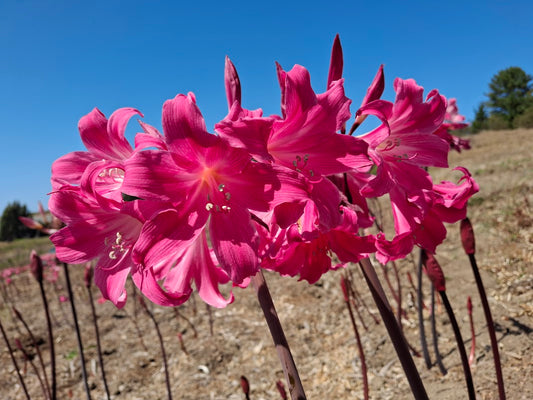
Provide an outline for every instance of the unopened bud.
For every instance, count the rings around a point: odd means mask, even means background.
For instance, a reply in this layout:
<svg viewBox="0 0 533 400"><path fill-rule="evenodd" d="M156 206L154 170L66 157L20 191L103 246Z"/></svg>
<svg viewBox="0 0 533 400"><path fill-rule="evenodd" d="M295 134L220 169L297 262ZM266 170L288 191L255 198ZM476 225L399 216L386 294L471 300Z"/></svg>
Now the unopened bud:
<svg viewBox="0 0 533 400"><path fill-rule="evenodd" d="M286 391L282 382L278 380L276 383L276 386L283 400L288 400Z"/></svg>
<svg viewBox="0 0 533 400"><path fill-rule="evenodd" d="M93 276L93 269L91 264L89 263L87 263L85 268L84 275L84 280L86 288L90 288Z"/></svg>
<svg viewBox="0 0 533 400"><path fill-rule="evenodd" d="M475 238L473 228L471 223L467 217L461 221L460 227L460 231L462 244L466 254L470 255L471 254L475 254Z"/></svg>
<svg viewBox="0 0 533 400"><path fill-rule="evenodd" d="M21 351L23 351L23 347L21 342L17 337L15 340L15 344L17 348Z"/></svg>
<svg viewBox="0 0 533 400"><path fill-rule="evenodd" d="M467 301L467 309L469 314L472 314L473 308L471 298L472 297L468 296Z"/></svg>
<svg viewBox="0 0 533 400"><path fill-rule="evenodd" d="M240 382L243 393L247 396L249 395L250 388L249 387L249 383L246 377L241 375Z"/></svg>
<svg viewBox="0 0 533 400"><path fill-rule="evenodd" d="M30 258L30 269L32 274L38 282L42 282L43 280L43 264L41 259L34 249L32 250Z"/></svg>
<svg viewBox="0 0 533 400"><path fill-rule="evenodd" d="M426 272L429 278L433 284L436 290L440 292L446 290L445 283L445 278L441 267L438 262L432 254L425 252L425 257L424 264L426 268Z"/></svg>

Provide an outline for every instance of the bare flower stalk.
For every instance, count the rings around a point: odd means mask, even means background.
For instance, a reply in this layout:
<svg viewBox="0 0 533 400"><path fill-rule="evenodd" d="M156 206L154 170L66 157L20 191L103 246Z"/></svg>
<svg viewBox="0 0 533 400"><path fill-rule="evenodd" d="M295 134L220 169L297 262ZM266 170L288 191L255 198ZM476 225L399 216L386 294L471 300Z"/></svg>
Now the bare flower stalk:
<svg viewBox="0 0 533 400"><path fill-rule="evenodd" d="M368 258L364 258L359 263L366 281L386 327L410 386L412 392L416 400L427 400L428 397L421 379L409 350L409 347L391 309L388 301L373 266Z"/></svg>
<svg viewBox="0 0 533 400"><path fill-rule="evenodd" d="M44 377L44 381L47 393L47 398L51 398L51 392L46 371L46 370L40 349L31 330L27 324L18 310L14 306L12 309L17 318L19 319L25 328L32 342L32 344L35 348L41 367Z"/></svg>
<svg viewBox="0 0 533 400"><path fill-rule="evenodd" d="M103 384L105 389L106 397L109 400L111 399L106 377L102 352L101 344L96 312L91 288L92 277L93 275L93 270L91 265L87 264L85 271L85 285L88 293L91 310L95 332L96 341L98 358L102 375Z"/></svg>
<svg viewBox="0 0 533 400"><path fill-rule="evenodd" d="M28 362L32 367L34 371L40 384L45 399L49 399L49 392L42 379L40 373L32 359L29 356L19 339L15 339L16 346L22 353L26 362Z"/></svg>
<svg viewBox="0 0 533 400"><path fill-rule="evenodd" d="M8 348L8 351L10 355L13 364L16 371L22 388L25 394L27 399L30 400L30 397L26 386L23 378L20 372L18 365L14 356L13 351L11 347L5 331L3 325L0 320L0 329L5 342Z"/></svg>
<svg viewBox="0 0 533 400"><path fill-rule="evenodd" d="M164 346L163 338L160 331L159 326L152 312L150 311L142 297L139 297L139 301L141 305L150 318L153 322L157 333L160 344L165 373L165 377L168 397L168 400L172 400L172 397L170 381L168 367L166 354Z"/></svg>
<svg viewBox="0 0 533 400"><path fill-rule="evenodd" d="M185 346L182 333L180 332L178 332L177 335L181 350L187 355L188 355L188 352Z"/></svg>
<svg viewBox="0 0 533 400"><path fill-rule="evenodd" d="M63 263L64 270L66 283L69 299L71 305L71 309L74 322L78 346L80 354L80 361L82 373L86 395L88 400L91 400L90 390L88 385L87 372L86 370L84 353L80 330L74 301L74 297L71 285L68 268L68 264Z"/></svg>
<svg viewBox="0 0 533 400"><path fill-rule="evenodd" d="M439 369L443 375L447 375L447 370L443 364L441 356L438 345L438 333L436 327L435 301L435 287L432 283L431 288L431 326L433 342L434 351L437 365L438 365Z"/></svg>
<svg viewBox="0 0 533 400"><path fill-rule="evenodd" d="M56 400L57 398L56 362L55 357L54 340L49 308L43 283L43 266L42 261L35 251L32 251L31 256L31 262L30 264L32 273L39 285L47 323L49 344L50 348L51 368L51 400Z"/></svg>
<svg viewBox="0 0 533 400"><path fill-rule="evenodd" d="M431 253L425 253L424 262L428 276L436 290L438 291L444 305L454 332L455 337L462 364L469 397L470 400L475 400L476 398L474 386L470 368L467 357L463 339L452 307L448 299L446 292L444 273L436 259Z"/></svg>
<svg viewBox="0 0 533 400"><path fill-rule="evenodd" d="M197 330L192 322L185 316L181 313L180 312L178 307L173 307L174 311L177 317L181 318L186 321L193 331L193 334L195 339L198 338L198 334Z"/></svg>
<svg viewBox="0 0 533 400"><path fill-rule="evenodd" d="M292 400L306 400L306 396L293 358L271 296L267 285L261 270L250 279L255 290L276 348L282 367Z"/></svg>
<svg viewBox="0 0 533 400"><path fill-rule="evenodd" d="M422 353L427 367L429 370L432 366L432 363L429 354L427 342L425 332L423 314L423 308L422 275L423 259L425 255L425 250L421 248L419 253L419 257L417 271L417 307L418 315L419 331Z"/></svg>
<svg viewBox="0 0 533 400"><path fill-rule="evenodd" d="M363 389L364 399L367 400L369 399L369 390L366 361L364 351L359 333L357 327L353 312L351 306L349 293L348 286L352 286L351 284L345 276L341 276L341 282L340 280L341 287L346 305L348 309L354 333L357 343L359 355L361 362L361 369L363 381Z"/></svg>
<svg viewBox="0 0 533 400"><path fill-rule="evenodd" d="M473 316L473 308L471 298L472 297L468 296L467 301L467 310L468 312L471 331L471 350L469 356L469 363L471 366L474 362L475 358L475 353L476 341L474 325Z"/></svg>
<svg viewBox="0 0 533 400"><path fill-rule="evenodd" d="M505 400L506 396L499 352L493 320L490 308L483 283L479 270L475 256L475 239L473 227L469 219L466 218L461 221L460 230L462 243L466 254L468 255L480 297L489 334L495 367L499 397L500 400Z"/></svg>

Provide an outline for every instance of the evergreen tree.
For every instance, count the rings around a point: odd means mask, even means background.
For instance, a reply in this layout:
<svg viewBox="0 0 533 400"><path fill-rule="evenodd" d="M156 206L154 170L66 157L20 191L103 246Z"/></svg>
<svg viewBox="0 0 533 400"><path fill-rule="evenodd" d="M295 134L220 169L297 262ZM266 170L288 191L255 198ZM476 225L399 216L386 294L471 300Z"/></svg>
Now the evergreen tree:
<svg viewBox="0 0 533 400"><path fill-rule="evenodd" d="M525 73L520 67L510 67L506 69L499 71L492 79L489 85L490 92L487 95L489 99L487 104L492 110L491 115L496 114L501 115L507 122L509 128L513 127L513 123L516 117L522 113L533 104L532 83L531 85L532 76Z"/></svg>
<svg viewBox="0 0 533 400"><path fill-rule="evenodd" d="M472 133L476 133L482 130L487 129L487 124L488 118L487 111L486 111L484 103L481 103L478 107L475 112L475 118L471 125L471 131Z"/></svg>
<svg viewBox="0 0 533 400"><path fill-rule="evenodd" d="M15 202L8 204L4 210L0 222L0 241L10 241L19 238L32 236L32 231L19 221L19 216L30 217L30 214L25 206L15 201Z"/></svg>

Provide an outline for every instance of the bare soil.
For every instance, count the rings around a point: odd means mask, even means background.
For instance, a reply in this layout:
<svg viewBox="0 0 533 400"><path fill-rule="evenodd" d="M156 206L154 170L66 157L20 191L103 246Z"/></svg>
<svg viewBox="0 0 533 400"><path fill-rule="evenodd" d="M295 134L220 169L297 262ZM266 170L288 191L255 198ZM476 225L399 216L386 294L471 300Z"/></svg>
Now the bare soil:
<svg viewBox="0 0 533 400"><path fill-rule="evenodd" d="M495 321L508 399L533 399L533 183L532 130L483 132L471 138L472 150L450 156L450 166L461 165L468 168L480 185L480 192L472 199L469 214L476 233L477 258ZM245 375L250 383L252 400L280 399L275 382L284 376L253 289L235 289L235 302L224 309L209 309L196 297L177 310L149 305L164 336L173 399L245 399L240 387L240 376ZM269 273L265 274L309 399L363 399L361 365L351 324L339 285L342 270L329 272L314 286ZM168 399L160 347L154 325L131 294L126 307L119 311L110 303L96 304L107 377L113 399ZM476 335L476 356L472 371L478 399L498 399L490 341L470 265L459 240L458 225L450 225L448 239L438 250L437 257L445 272L449 297L458 319L468 353L471 343L469 321L466 309L467 295L472 297ZM371 399L413 399L407 381L382 323L375 323L372 315L379 316L356 264L347 267L368 307L360 310L365 326L357 319L367 362ZM46 282L47 295L51 305L57 362L59 399L86 399L81 377L80 362L69 303L59 301L59 295L66 295L63 271L56 286ZM50 358L46 327L38 286L28 272L14 277L0 306L0 318L14 349L14 338L20 338L29 354L35 355L35 349L20 323L16 323L10 310L15 305L38 338L48 372ZM422 358L415 359L430 399L467 399L466 386L452 330L442 306L438 304L436 314L439 346L448 374L442 375L437 366L427 369ZM92 399L106 399L97 359L95 335L81 266L70 266L70 271L83 340ZM414 256L398 264L402 293L402 305L406 312L402 325L409 343L420 352L420 347L413 290L407 281L407 272L416 277ZM0 341L0 399L25 399L5 344ZM32 399L44 398L33 370L18 349L15 354ZM436 181L457 179L459 174L446 171L432 171ZM431 358L434 363L428 312L424 311ZM430 305L429 286L426 278L424 289L424 302ZM184 348L180 346L177 333L182 333ZM92 287L95 300L99 297L98 289ZM389 272L392 285L397 285L393 275ZM383 277L381 268L375 263L378 273Z"/></svg>

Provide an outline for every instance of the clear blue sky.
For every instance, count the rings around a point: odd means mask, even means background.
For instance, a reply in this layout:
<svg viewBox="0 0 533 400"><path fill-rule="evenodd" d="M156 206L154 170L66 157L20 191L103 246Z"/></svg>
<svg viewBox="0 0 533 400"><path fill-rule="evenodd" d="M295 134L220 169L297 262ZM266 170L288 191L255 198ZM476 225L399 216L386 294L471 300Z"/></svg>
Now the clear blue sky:
<svg viewBox="0 0 533 400"><path fill-rule="evenodd" d="M278 61L286 70L299 63L310 70L316 92L324 91L332 41L336 33L340 34L345 56L346 93L354 102L354 113L380 63L385 64L387 90L383 97L393 100L392 82L395 77L413 78L428 90L436 88L448 97L456 97L461 112L471 121L474 108L483 100L491 77L501 69L516 65L533 75L533 2L529 1L323 1L216 2L206 1L87 1L3 0L0 4L0 110L2 150L0 154L0 213L8 202L17 200L36 211L38 199L46 206L51 164L59 156L75 150L84 150L77 129L78 119L96 106L108 116L118 107L133 106L144 112L145 121L159 127L162 102L180 93L193 91L210 129L227 112L223 80L224 57L228 54L237 67L243 86L243 103L248 108L261 107L268 114L279 113L279 93L274 62ZM129 138L137 130L129 128Z"/></svg>

